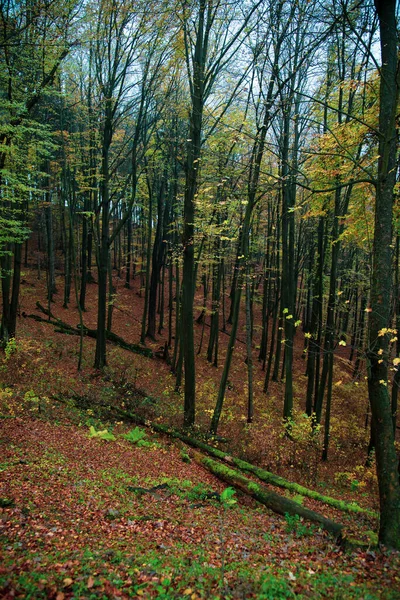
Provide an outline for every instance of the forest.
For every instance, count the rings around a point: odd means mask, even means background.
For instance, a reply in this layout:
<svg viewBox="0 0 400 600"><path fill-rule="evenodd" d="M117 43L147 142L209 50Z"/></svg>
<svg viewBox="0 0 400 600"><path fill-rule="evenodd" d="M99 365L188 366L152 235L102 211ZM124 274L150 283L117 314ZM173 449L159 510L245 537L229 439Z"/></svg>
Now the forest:
<svg viewBox="0 0 400 600"><path fill-rule="evenodd" d="M400 78L398 6L395 0L135 0L0 0L0 262L1 284L0 368L0 584L1 598L221 598L389 598L400 598L400 426L397 419L400 364L399 100Z"/></svg>

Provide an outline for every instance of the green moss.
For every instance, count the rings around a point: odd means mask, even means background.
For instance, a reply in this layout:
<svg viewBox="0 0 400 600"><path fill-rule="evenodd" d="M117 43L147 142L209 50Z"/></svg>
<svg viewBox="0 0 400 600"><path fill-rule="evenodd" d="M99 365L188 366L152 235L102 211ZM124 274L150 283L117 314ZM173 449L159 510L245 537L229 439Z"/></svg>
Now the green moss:
<svg viewBox="0 0 400 600"><path fill-rule="evenodd" d="M329 497L285 479L240 459L229 456L229 461L234 463L237 468L246 473L251 473L257 476L261 480L271 485L289 490L295 494L311 498L320 502L327 504L345 512L366 514L371 517L376 518L379 516L376 512L362 508L355 503L349 503ZM226 453L169 427L158 424L152 424L153 430L161 433L165 433L190 445L197 448L218 459L226 461L228 457ZM241 475L229 468L219 465L212 468L222 476L234 477L239 481L248 483L247 479L240 479ZM141 424L145 424L145 420L141 418L124 411L118 410L119 413L131 418Z"/></svg>
<svg viewBox="0 0 400 600"><path fill-rule="evenodd" d="M253 482L249 482L248 487L249 491L253 492L254 493L259 493L260 491L260 487L256 484Z"/></svg>

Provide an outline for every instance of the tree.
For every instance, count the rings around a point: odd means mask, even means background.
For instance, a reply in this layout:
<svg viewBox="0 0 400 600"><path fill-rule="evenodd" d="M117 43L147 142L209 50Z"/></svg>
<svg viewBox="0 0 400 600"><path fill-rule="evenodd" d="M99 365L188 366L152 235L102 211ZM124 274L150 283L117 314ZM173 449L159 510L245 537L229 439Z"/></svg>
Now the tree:
<svg viewBox="0 0 400 600"><path fill-rule="evenodd" d="M143 137L143 129L146 125L146 115L152 100L160 72L160 66L168 42L164 35L169 23L165 20L163 28L160 23L154 22L143 4L136 5L134 10L128 3L115 0L110 4L104 1L99 9L96 37L95 64L95 75L99 97L101 152L100 183L99 190L99 205L96 210L99 218L99 235L97 260L98 266L98 307L95 367L102 370L106 363L106 346L107 280L110 248L130 216L136 197L138 152L139 144ZM123 217L114 230L110 234L110 218L115 205L112 189L112 178L118 167L124 160L119 153L112 159L111 150L117 126L122 128L122 122L133 112L136 118L130 146L131 152L131 182L132 192ZM133 72L133 64L138 68ZM126 142L122 147L130 147ZM149 138L147 133L143 139Z"/></svg>
<svg viewBox="0 0 400 600"><path fill-rule="evenodd" d="M371 310L369 324L369 342L368 355L370 363L370 374L368 382L369 398L371 406L380 500L380 518L379 541L385 545L400 549L400 487L398 471L398 462L395 449L390 398L387 387L388 377L388 341L391 327L390 302L392 287L392 230L394 186L396 182L396 156L397 152L396 121L399 93L399 77L398 42L396 22L396 0L374 0L379 21L381 57L380 78L379 141L379 156L376 192L375 220L371 285Z"/></svg>
<svg viewBox="0 0 400 600"><path fill-rule="evenodd" d="M183 228L182 242L183 246L182 321L183 332L183 349L185 376L184 423L187 427L193 425L195 420L195 363L193 317L193 304L195 288L194 230L195 210L195 198L198 186L199 173L201 164L201 147L205 137L203 130L203 117L207 102L215 90L216 79L221 75L243 41L243 35L251 17L260 3L253 4L243 18L235 1L222 6L217 0L197 0L192 3L184 2L182 16L185 55L190 88L189 133L186 149L186 159L185 163L186 177L184 197ZM221 113L223 114L232 101L233 95L228 93ZM221 117L221 114L212 124L210 129L214 130ZM241 21L233 27L235 17L241 16Z"/></svg>
<svg viewBox="0 0 400 600"><path fill-rule="evenodd" d="M0 32L0 69L2 126L0 132L0 204L2 227L0 243L3 310L2 314L1 337L4 344L15 335L19 290L22 244L27 235L27 212L28 200L34 192L36 173L49 148L50 138L43 126L43 113L35 112L47 91L52 87L62 62L68 54L72 45L71 30L78 8L74 2L46 3L15 2L11 0L0 4L1 27ZM36 167L36 172L31 171L32 162ZM35 140L38 148L33 151Z"/></svg>
<svg viewBox="0 0 400 600"><path fill-rule="evenodd" d="M232 327L224 366L210 428L212 432L216 432L219 424L238 327L242 288L245 281L246 265L249 259L249 240L252 236L252 222L254 209L268 188L275 186L268 182L260 191L260 180L263 174L264 155L268 146L268 135L275 117L283 109L283 119L285 131L282 130L281 174L280 179L285 197L283 212L285 227L285 266L286 283L289 287L290 303L294 302L294 269L289 272L293 254L294 234L293 205L296 188L293 163L297 162L297 138L291 149L293 157L289 162L289 127L292 110L295 83L302 68L314 51L314 44L300 57L300 51L307 38L308 10L312 10L313 6L307 8L306 5L289 3L283 0L278 3L271 4L260 21L265 29L254 42L253 51L251 90L251 97L255 99L255 118L256 132L253 136L254 142L250 150L250 159L247 171L247 191L245 212L238 241L236 283L235 281L231 312ZM291 412L290 401L285 401L285 417L289 416ZM248 356L248 377L251 382L251 361ZM291 368L289 351L288 356L288 375ZM250 385L248 405L252 405ZM276 181L276 175L271 173L271 180ZM292 329L292 323L287 323L287 330ZM288 390L292 380L288 376ZM294 46L292 42L293 36L295 40ZM289 261L290 251L292 255ZM281 307L288 310L286 306Z"/></svg>

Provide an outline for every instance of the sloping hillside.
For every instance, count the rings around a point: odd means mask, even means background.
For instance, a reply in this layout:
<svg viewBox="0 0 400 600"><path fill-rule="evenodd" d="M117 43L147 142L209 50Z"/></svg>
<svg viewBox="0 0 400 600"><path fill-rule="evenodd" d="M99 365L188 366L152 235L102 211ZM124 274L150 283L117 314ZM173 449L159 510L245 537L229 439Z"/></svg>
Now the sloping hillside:
<svg viewBox="0 0 400 600"><path fill-rule="evenodd" d="M1 553L0 587L3 599L22 598L165 598L339 598L400 598L399 555L366 547L346 551L315 527L292 517L281 518L240 494L222 494L224 485L189 458L190 451L179 448L166 437L161 438L147 430L134 429L131 442L121 435L133 429L121 423L103 425L85 413L55 403L41 408L42 414L31 416L36 399L30 398L31 410L14 407L19 416L1 419ZM95 433L106 430L116 439L107 441ZM341 514L330 508L330 516Z"/></svg>

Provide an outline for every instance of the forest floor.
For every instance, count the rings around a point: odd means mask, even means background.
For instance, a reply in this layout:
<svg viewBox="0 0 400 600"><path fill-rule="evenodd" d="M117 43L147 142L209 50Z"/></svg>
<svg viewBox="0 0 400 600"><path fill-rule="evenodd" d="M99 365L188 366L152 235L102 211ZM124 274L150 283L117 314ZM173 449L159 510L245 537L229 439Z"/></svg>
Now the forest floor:
<svg viewBox="0 0 400 600"><path fill-rule="evenodd" d="M159 422L180 426L182 422L182 395L174 392L175 382L167 364L159 358L149 359L108 345L108 367L102 375L93 369L94 341L84 338L83 369L77 373L79 338L54 332L54 327L21 315L40 314L35 307L36 300L46 305L45 281L30 269L24 269L17 340L0 359L0 433L1 437L0 492L1 541L0 598L182 598L324 598L351 599L400 598L400 554L375 547L378 519L365 515L350 515L303 498L297 500L344 525L347 536L361 544L340 547L326 533L294 517L279 517L238 492L231 507L219 499L225 486L194 461L187 462L187 451L167 438L146 430L145 437L134 444L120 436L133 427L116 419L107 407L120 407ZM368 431L365 427L367 397L363 376L353 382L344 347L336 360L333 418L329 461L321 464L321 436L311 434L309 421L302 416L305 385L302 335L297 338L295 362L296 425L291 439L287 438L281 421L283 382L271 383L268 396L262 394L263 373L259 364L255 365L255 416L253 424L246 424L246 368L238 341L219 433L228 439L223 449L294 481L377 512L379 507L374 466L365 467ZM112 330L131 343L138 343L143 302L136 287L127 291L118 280ZM224 343L218 369L210 366L201 353L197 360L197 434L204 433L208 428L223 363ZM67 310L62 307L62 278L51 310L57 317L75 326L79 319L74 301ZM90 284L84 325L96 328L96 284ZM89 436L90 427L114 433L114 442ZM165 336L149 347L156 349L164 344ZM196 325L197 345L201 335L201 325ZM243 329L237 337L244 339Z"/></svg>

